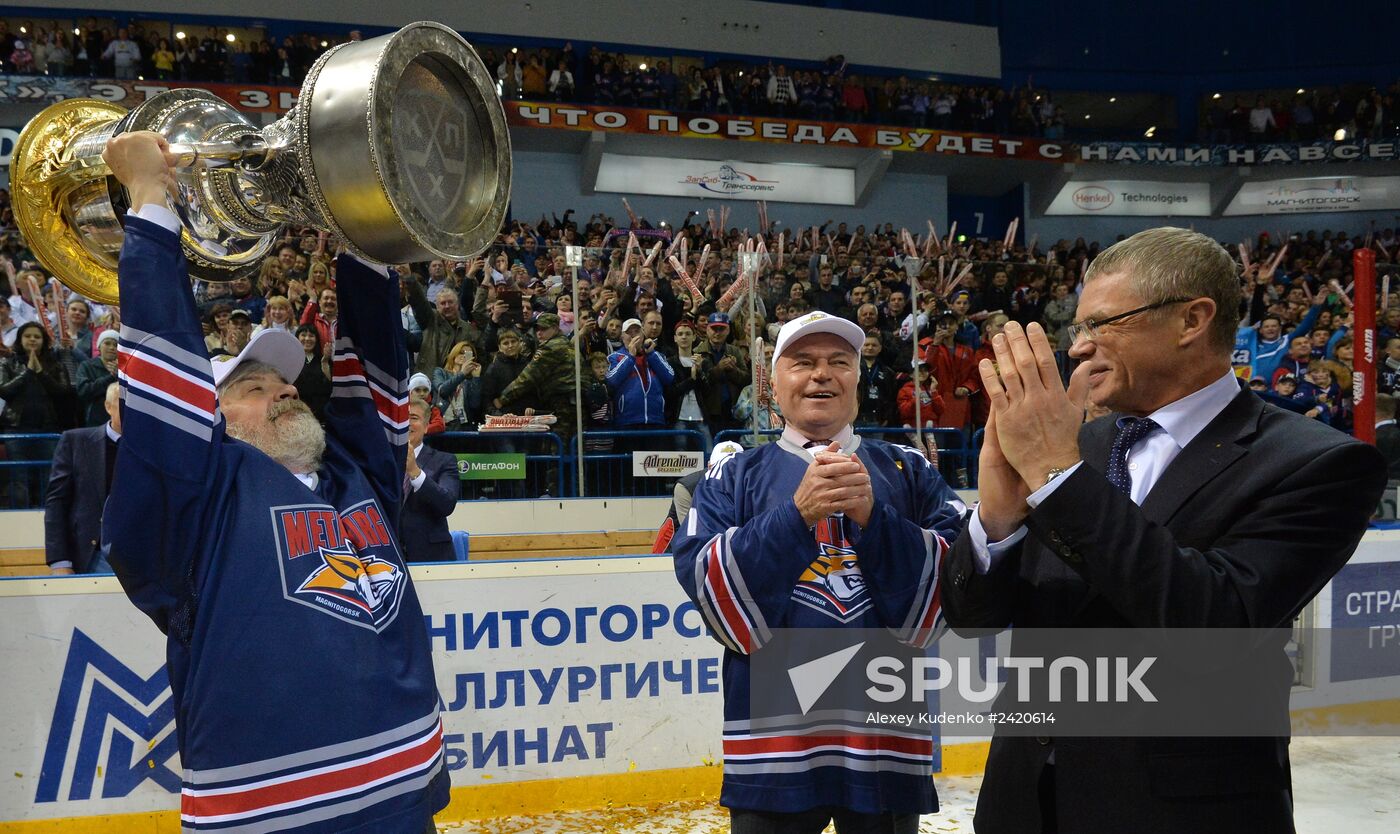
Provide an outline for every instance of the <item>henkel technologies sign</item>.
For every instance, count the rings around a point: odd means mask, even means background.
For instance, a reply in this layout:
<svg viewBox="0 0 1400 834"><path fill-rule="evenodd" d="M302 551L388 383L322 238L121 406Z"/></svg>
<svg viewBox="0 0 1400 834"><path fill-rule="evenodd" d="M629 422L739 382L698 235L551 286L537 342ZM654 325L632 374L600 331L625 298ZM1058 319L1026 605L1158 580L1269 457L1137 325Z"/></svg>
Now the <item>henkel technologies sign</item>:
<svg viewBox="0 0 1400 834"><path fill-rule="evenodd" d="M1209 183L1128 181L1109 180L1105 181L1072 181L1064 186L1046 211L1046 215L1163 216L1196 216L1205 217L1211 215Z"/></svg>
<svg viewBox="0 0 1400 834"><path fill-rule="evenodd" d="M1224 215L1246 215L1385 210L1400 208L1400 177L1316 177L1266 181L1245 183L1224 211Z"/></svg>
<svg viewBox="0 0 1400 834"><path fill-rule="evenodd" d="M855 203L855 173L853 169L797 164L767 164L728 160L706 160L605 154L601 159L594 188L598 191L655 195L851 205Z"/></svg>

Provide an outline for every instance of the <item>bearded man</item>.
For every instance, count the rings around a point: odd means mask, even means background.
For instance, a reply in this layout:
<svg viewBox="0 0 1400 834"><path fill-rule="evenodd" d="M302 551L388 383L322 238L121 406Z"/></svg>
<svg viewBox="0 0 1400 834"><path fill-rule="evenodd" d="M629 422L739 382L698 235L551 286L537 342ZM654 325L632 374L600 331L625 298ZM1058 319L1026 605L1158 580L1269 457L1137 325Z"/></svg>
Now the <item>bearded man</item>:
<svg viewBox="0 0 1400 834"><path fill-rule="evenodd" d="M167 634L167 657L183 776L181 802L182 830L423 834L449 799L437 695L423 615L394 534L405 474L407 426L407 359L398 312L399 285L394 273L343 254L338 263L339 310L332 393L323 430L292 385L305 359L300 342L283 330L263 330L238 355L207 359L173 212L166 206L174 159L162 137L134 132L110 141L103 157L126 189L131 207L118 269L124 316L119 359L124 428L103 530L113 568L131 600Z"/></svg>

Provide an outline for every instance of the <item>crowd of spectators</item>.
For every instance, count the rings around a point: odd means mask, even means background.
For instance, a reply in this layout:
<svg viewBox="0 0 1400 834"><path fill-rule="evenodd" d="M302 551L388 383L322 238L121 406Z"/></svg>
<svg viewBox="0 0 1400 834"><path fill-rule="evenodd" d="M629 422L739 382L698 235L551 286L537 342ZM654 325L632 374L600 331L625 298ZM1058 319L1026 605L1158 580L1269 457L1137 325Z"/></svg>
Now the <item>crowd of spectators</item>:
<svg viewBox="0 0 1400 834"><path fill-rule="evenodd" d="M936 257L912 257L899 229L830 222L815 230L762 229L768 253L754 293L726 293L738 277L743 231L689 218L677 226L624 217L641 242L633 249L613 217L578 218L572 213L512 223L489 250L471 261L403 264L402 320L413 359L413 395L432 406L428 431L472 431L492 414L554 414L554 431L567 441L576 432L573 353L581 352L584 430L689 429L709 438L726 429L748 428L755 410L761 427L781 426L781 414L765 385L755 391L751 337L770 345L781 324L814 309L856 320L869 334L862 353L858 425L897 429L913 425L916 411L927 428L950 429L968 439L987 419L976 362L991 355L988 340L1009 321L1041 323L1057 345L1064 373L1071 369L1068 325L1075 320L1079 279L1099 243L982 240L940 241ZM1238 373L1266 398L1346 431L1351 429L1352 342L1351 249L1371 245L1386 272L1400 255L1395 229L1359 237L1327 231L1266 234L1230 247L1241 258L1241 327L1235 362ZM37 267L15 234L4 237L0 298L0 399L6 400L0 427L11 433L46 434L106 420L102 399L115 374L119 311L70 294ZM196 284L210 354L237 353L259 328L281 328L295 333L306 350L306 367L295 382L304 400L319 414L330 395L329 346L338 311L333 254L324 235L310 232L288 237L251 280ZM1400 287L1388 299L1365 299L1379 308L1379 392L1392 394L1400 383ZM11 460L42 460L52 453L52 442L19 439L4 444ZM652 249L682 235L686 279ZM578 274L579 308L573 307L565 245L586 247ZM590 452L619 452L634 448L626 435L585 437ZM31 499L41 485L11 478L11 501ZM42 287L51 327L44 328L28 278ZM911 272L921 286L911 299Z"/></svg>
<svg viewBox="0 0 1400 834"><path fill-rule="evenodd" d="M1400 79L1383 88L1365 85L1304 89L1285 96L1259 94L1252 96L1214 94L1203 103L1202 138L1209 143L1254 144L1278 142L1306 142L1331 139L1367 139L1375 141L1400 138Z"/></svg>
<svg viewBox="0 0 1400 834"><path fill-rule="evenodd" d="M1065 116L1047 91L989 85L957 85L899 76L856 74L839 54L806 66L725 62L707 65L698 58L659 59L651 63L591 46L584 55L568 42L557 48L520 49L482 42L477 47L503 98L562 101L694 111L864 122L1057 138L1064 136ZM298 85L321 53L345 40L360 40L360 31L339 35L303 32L277 40L259 37L245 39L222 27L174 29L165 24L148 29L137 21L128 28L108 27L89 17L72 30L50 20L26 21L16 33L0 20L0 65L8 72L117 78Z"/></svg>

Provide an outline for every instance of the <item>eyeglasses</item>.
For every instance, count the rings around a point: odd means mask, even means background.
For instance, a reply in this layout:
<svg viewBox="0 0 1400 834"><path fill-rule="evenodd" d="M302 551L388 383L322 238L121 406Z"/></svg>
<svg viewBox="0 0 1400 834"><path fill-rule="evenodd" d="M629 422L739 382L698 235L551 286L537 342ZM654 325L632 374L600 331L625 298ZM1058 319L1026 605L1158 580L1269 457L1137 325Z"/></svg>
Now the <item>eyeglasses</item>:
<svg viewBox="0 0 1400 834"><path fill-rule="evenodd" d="M1172 304L1188 302L1193 298L1178 297L1164 300L1111 316L1102 320L1088 319L1080 323L1068 325L1068 333L1071 345L1076 344L1082 338L1086 338L1091 341L1096 340L1102 328L1120 322L1125 319Z"/></svg>

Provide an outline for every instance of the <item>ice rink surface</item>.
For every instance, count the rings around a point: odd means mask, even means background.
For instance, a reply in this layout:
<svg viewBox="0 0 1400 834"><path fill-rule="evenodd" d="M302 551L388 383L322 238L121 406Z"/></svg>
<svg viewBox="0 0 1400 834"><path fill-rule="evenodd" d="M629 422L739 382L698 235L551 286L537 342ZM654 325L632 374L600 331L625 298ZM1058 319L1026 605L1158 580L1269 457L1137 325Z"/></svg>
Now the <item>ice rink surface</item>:
<svg viewBox="0 0 1400 834"><path fill-rule="evenodd" d="M1400 826L1400 738L1304 738L1293 739L1291 753L1298 834L1396 834ZM514 817L482 821L439 830L453 834L579 834L723 834L728 831L728 812L714 804L696 802L644 807L610 809L534 817ZM980 776L940 777L936 780L942 811L921 821L920 834L970 834Z"/></svg>

